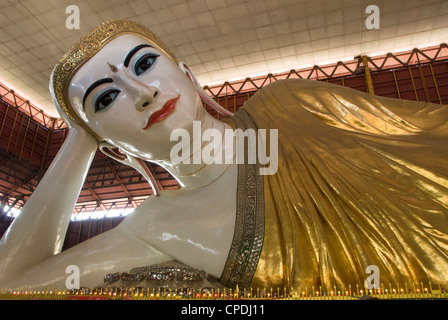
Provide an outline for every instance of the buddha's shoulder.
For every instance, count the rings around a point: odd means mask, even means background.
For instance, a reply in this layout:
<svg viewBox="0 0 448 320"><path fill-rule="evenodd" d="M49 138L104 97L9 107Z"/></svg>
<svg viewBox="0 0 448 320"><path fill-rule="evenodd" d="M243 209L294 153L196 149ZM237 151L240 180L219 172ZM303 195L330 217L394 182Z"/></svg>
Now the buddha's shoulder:
<svg viewBox="0 0 448 320"><path fill-rule="evenodd" d="M342 86L329 83L323 81L302 79L283 79L271 83L258 90L247 102L246 100L245 108L248 109L255 107L256 105L258 109L260 104L272 106L278 104L300 104L305 100L309 102L314 99L319 99L326 97L330 99L334 96L342 96L348 94Z"/></svg>
<svg viewBox="0 0 448 320"><path fill-rule="evenodd" d="M290 91L301 90L336 90L342 87L342 86L318 80L300 79L284 79L275 81L267 85L259 90L259 92L286 89Z"/></svg>

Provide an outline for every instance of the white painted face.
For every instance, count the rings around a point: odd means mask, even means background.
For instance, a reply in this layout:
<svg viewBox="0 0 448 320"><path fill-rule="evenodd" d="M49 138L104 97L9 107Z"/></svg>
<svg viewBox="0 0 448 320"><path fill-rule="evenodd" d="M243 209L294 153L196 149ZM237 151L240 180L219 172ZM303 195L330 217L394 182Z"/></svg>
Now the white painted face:
<svg viewBox="0 0 448 320"><path fill-rule="evenodd" d="M69 89L69 98L74 109L93 131L110 143L120 148L127 153L145 160L161 160L169 158L170 150L178 142L169 140L171 133L174 129L181 128L188 130L192 136L193 122L201 119L204 111L199 95L191 82L172 59L154 46L148 41L136 35L122 35L110 42L85 64L80 69L72 79Z"/></svg>

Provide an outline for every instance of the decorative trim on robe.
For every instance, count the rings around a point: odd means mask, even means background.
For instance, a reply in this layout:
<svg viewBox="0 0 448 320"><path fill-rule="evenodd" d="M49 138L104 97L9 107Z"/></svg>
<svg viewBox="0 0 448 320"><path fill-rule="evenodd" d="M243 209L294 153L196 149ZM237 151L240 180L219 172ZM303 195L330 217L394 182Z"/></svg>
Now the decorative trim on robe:
<svg viewBox="0 0 448 320"><path fill-rule="evenodd" d="M246 288L250 287L258 262L262 249L264 238L264 178L260 173L261 164L249 164L245 160L243 164L238 164L237 206L236 220L233 240L220 282L227 287L235 288L237 285L241 288ZM256 126L250 116L244 109L240 109L233 118L226 119L232 121L235 127L244 131L250 129L256 130Z"/></svg>

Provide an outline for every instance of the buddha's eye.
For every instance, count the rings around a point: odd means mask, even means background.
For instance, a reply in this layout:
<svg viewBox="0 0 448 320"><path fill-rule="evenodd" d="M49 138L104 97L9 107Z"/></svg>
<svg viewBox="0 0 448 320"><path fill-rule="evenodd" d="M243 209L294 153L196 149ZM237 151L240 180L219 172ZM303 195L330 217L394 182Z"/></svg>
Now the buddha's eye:
<svg viewBox="0 0 448 320"><path fill-rule="evenodd" d="M106 109L111 106L118 96L121 91L116 89L110 89L101 94L96 100L95 105L95 112L101 111Z"/></svg>
<svg viewBox="0 0 448 320"><path fill-rule="evenodd" d="M137 76L141 75L143 73L149 69L154 65L156 61L159 56L160 55L152 53L148 53L144 55L135 63L134 67L134 71Z"/></svg>

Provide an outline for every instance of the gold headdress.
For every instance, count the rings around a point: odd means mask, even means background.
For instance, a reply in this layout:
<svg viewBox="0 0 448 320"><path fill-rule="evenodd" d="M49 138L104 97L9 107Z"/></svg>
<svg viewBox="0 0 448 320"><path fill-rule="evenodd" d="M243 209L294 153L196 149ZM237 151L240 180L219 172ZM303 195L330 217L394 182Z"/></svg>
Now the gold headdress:
<svg viewBox="0 0 448 320"><path fill-rule="evenodd" d="M145 27L135 22L127 20L112 20L104 23L94 29L77 43L71 50L67 52L61 60L55 67L53 71L51 84L54 98L67 116L89 132L100 141L104 140L96 134L79 116L75 111L70 102L68 92L70 82L78 70L107 44L114 39L123 34L132 34L140 36L149 41L159 49L170 57L177 63L175 56L169 50L163 42L153 33Z"/></svg>

